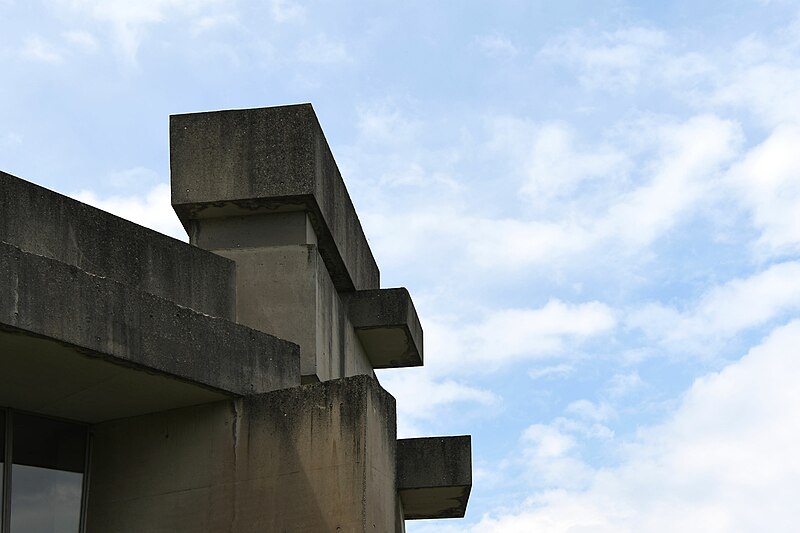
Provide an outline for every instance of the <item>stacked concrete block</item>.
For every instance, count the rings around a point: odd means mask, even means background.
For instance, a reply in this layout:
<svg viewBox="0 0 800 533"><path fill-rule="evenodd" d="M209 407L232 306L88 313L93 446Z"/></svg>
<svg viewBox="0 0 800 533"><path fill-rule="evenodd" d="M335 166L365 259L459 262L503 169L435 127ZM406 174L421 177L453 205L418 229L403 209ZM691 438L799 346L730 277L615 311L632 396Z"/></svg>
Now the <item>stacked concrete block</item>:
<svg viewBox="0 0 800 533"><path fill-rule="evenodd" d="M192 243L182 243L0 172L0 407L83 422L91 435L82 524L86 532L403 532L406 519L463 517L471 485L470 437L444 437L396 440L395 400L379 384L373 369L418 366L423 363L422 327L407 289L380 289L379 272L352 203L312 107L307 105L176 115L170 121L172 203Z"/></svg>

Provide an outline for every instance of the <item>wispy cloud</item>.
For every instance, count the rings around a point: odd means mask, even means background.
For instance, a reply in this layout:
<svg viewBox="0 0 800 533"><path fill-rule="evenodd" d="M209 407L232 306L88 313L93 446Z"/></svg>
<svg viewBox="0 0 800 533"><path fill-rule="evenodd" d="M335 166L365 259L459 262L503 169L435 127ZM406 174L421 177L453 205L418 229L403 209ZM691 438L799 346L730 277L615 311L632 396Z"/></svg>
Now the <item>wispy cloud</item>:
<svg viewBox="0 0 800 533"><path fill-rule="evenodd" d="M518 48L508 36L496 33L476 37L475 42L481 52L492 58L512 58L517 56L520 52Z"/></svg>
<svg viewBox="0 0 800 533"><path fill-rule="evenodd" d="M676 309L659 304L650 304L634 310L627 319L628 326L642 329L652 341L657 341L671 350L711 356L716 354L724 341L755 327L762 326L791 312L800 311L800 262L792 261L773 265L762 271L745 278L731 280L720 286L711 288L694 304L683 310Z"/></svg>
<svg viewBox="0 0 800 533"><path fill-rule="evenodd" d="M63 59L60 51L45 39L38 35L34 35L27 38L24 42L21 52L22 57L27 59L51 64L60 63Z"/></svg>
<svg viewBox="0 0 800 533"><path fill-rule="evenodd" d="M154 186L143 194L101 196L89 190L80 191L72 196L78 200L108 212L184 241L189 240L171 206L171 196L169 184L161 183Z"/></svg>
<svg viewBox="0 0 800 533"><path fill-rule="evenodd" d="M529 426L521 438L521 461L530 469L531 483L539 486L522 504L487 515L469 530L476 533L545 531L562 532L583 529L599 532L701 532L758 531L791 532L795 529L794 503L800 495L800 463L795 452L800 443L800 411L791 407L800 404L800 390L792 382L800 366L795 347L800 345L800 322L795 321L777 329L744 357L721 371L699 378L684 395L678 408L663 424L643 428L637 437L622 448L625 457L617 467L593 468L581 459L579 443L565 421ZM436 531L450 531L446 526Z"/></svg>

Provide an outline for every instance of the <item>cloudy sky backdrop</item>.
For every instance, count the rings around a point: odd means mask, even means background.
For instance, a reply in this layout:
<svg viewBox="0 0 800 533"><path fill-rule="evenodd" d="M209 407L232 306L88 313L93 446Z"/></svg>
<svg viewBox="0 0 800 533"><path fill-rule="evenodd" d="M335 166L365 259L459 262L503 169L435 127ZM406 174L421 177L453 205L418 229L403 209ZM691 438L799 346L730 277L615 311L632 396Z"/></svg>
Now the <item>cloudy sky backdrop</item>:
<svg viewBox="0 0 800 533"><path fill-rule="evenodd" d="M169 205L168 114L312 101L349 189L387 285L410 288L425 328L426 367L382 372L379 379L398 399L400 436L473 434L474 487L466 520L409 523L409 532L795 532L800 521L800 89L800 9L795 2L743 0L709 1L536 0L456 1L32 0L0 0L0 169L185 240Z"/></svg>

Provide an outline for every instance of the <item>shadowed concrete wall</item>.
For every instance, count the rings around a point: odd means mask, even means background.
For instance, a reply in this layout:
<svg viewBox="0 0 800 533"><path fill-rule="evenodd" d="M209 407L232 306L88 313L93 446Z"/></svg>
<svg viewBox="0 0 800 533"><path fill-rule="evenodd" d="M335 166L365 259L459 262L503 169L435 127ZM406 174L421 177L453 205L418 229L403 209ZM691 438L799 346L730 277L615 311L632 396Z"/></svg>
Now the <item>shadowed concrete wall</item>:
<svg viewBox="0 0 800 533"><path fill-rule="evenodd" d="M396 444L394 399L371 377L360 376L273 392L235 401L226 401L104 423L93 427L91 479L86 530L90 533L177 532L383 532L402 531L402 523L397 514L395 455Z"/></svg>

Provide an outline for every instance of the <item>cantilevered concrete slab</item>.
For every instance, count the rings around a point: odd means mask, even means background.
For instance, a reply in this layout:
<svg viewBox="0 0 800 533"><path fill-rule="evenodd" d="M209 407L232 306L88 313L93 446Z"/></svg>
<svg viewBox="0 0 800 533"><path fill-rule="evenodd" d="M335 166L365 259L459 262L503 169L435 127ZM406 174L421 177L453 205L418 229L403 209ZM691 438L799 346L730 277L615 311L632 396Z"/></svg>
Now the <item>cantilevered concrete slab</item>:
<svg viewBox="0 0 800 533"><path fill-rule="evenodd" d="M472 484L471 467L471 436L454 436L405 439L397 440L397 489L402 501L405 519L459 518L464 516Z"/></svg>
<svg viewBox="0 0 800 533"><path fill-rule="evenodd" d="M12 245L0 242L0 327L7 332L49 339L89 355L122 365L143 369L234 395L261 393L299 384L299 348L294 344L220 318L211 317L105 277L94 274L56 260L23 251ZM13 366L20 355L4 354L3 361ZM3 369L13 375L13 368Z"/></svg>
<svg viewBox="0 0 800 533"><path fill-rule="evenodd" d="M374 289L379 287L379 271L342 178L311 104L287 106L174 115L170 117L170 159L173 206L193 242L205 231L217 232L215 219L282 212L305 211L313 227L320 250L337 290Z"/></svg>
<svg viewBox="0 0 800 533"><path fill-rule="evenodd" d="M374 368L391 368L417 366L423 365L423 331L410 295L405 288L385 289L357 291L341 295L348 309L348 316Z"/></svg>
<svg viewBox="0 0 800 533"><path fill-rule="evenodd" d="M27 252L59 261L87 272L123 283L209 315L235 320L235 264L227 259L161 234L0 171L0 240Z"/></svg>

